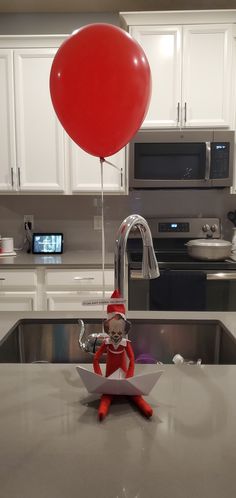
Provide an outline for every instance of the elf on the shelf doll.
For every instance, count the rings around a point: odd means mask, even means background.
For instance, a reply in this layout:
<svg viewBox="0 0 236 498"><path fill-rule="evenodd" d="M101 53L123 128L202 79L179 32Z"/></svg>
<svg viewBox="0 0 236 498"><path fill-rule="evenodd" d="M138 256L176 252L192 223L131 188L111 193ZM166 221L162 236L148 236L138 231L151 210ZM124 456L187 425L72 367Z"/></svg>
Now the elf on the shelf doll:
<svg viewBox="0 0 236 498"><path fill-rule="evenodd" d="M100 357L105 353L107 354L106 365L106 377L108 377L118 369L123 369L126 378L132 377L134 373L134 355L131 343L126 337L126 335L130 329L131 325L129 321L126 320L125 313L125 308L123 304L119 304L108 304L107 309L107 318L104 322L104 330L108 335L110 337L105 338L103 343L95 354L93 363L95 374L103 375L99 363ZM129 397L138 407L143 414L148 418L152 416L153 411L149 404L139 395L131 396ZM101 398L98 413L99 419L103 420L107 414L111 403L114 396L104 394ZM112 295L112 298L119 298L120 296L119 292L115 290ZM129 364L127 368L127 359L129 359Z"/></svg>

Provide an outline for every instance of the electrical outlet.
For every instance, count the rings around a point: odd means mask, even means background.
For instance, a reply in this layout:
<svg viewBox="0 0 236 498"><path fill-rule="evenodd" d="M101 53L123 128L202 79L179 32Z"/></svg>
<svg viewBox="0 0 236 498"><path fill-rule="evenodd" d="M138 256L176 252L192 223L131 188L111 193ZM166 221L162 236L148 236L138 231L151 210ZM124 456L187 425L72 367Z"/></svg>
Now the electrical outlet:
<svg viewBox="0 0 236 498"><path fill-rule="evenodd" d="M33 230L34 226L34 215L24 215L24 225L25 227L25 223L31 223L31 230Z"/></svg>
<svg viewBox="0 0 236 498"><path fill-rule="evenodd" d="M94 230L102 230L102 216L94 216Z"/></svg>

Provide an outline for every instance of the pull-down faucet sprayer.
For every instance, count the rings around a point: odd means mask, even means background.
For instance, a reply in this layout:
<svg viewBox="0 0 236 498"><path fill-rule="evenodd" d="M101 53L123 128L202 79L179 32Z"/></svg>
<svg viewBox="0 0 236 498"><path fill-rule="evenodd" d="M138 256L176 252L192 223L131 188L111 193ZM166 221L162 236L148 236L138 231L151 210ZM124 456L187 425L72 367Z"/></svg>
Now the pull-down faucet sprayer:
<svg viewBox="0 0 236 498"><path fill-rule="evenodd" d="M127 240L131 231L134 227L138 228L142 237L143 247L142 274L144 279L153 279L159 277L160 273L153 246L151 231L147 222L143 217L137 214L135 214L127 217L120 225L115 245L115 256L114 260L115 272L115 289L119 290L121 297L124 297L125 264L125 257Z"/></svg>

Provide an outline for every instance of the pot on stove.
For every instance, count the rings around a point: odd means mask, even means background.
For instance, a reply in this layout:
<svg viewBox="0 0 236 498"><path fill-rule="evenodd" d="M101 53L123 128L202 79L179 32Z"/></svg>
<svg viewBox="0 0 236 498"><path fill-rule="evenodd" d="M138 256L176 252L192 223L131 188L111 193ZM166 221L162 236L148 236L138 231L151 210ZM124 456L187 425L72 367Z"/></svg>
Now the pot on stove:
<svg viewBox="0 0 236 498"><path fill-rule="evenodd" d="M226 259L230 257L232 248L232 243L228 241L220 239L195 239L187 242L186 245L189 256L195 259L204 260L208 260L221 261Z"/></svg>

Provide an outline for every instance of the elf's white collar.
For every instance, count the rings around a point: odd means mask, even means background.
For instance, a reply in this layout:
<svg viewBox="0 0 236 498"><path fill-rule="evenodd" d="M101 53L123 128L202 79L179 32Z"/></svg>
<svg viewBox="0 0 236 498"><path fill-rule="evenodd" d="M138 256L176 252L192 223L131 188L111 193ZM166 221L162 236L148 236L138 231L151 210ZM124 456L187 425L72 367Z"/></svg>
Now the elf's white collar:
<svg viewBox="0 0 236 498"><path fill-rule="evenodd" d="M122 339L118 344L114 344L111 340L109 336L108 338L105 339L105 343L113 346L115 348L113 349L118 349L119 346L123 346L125 347L127 346L127 342L131 342L127 339L123 338Z"/></svg>

